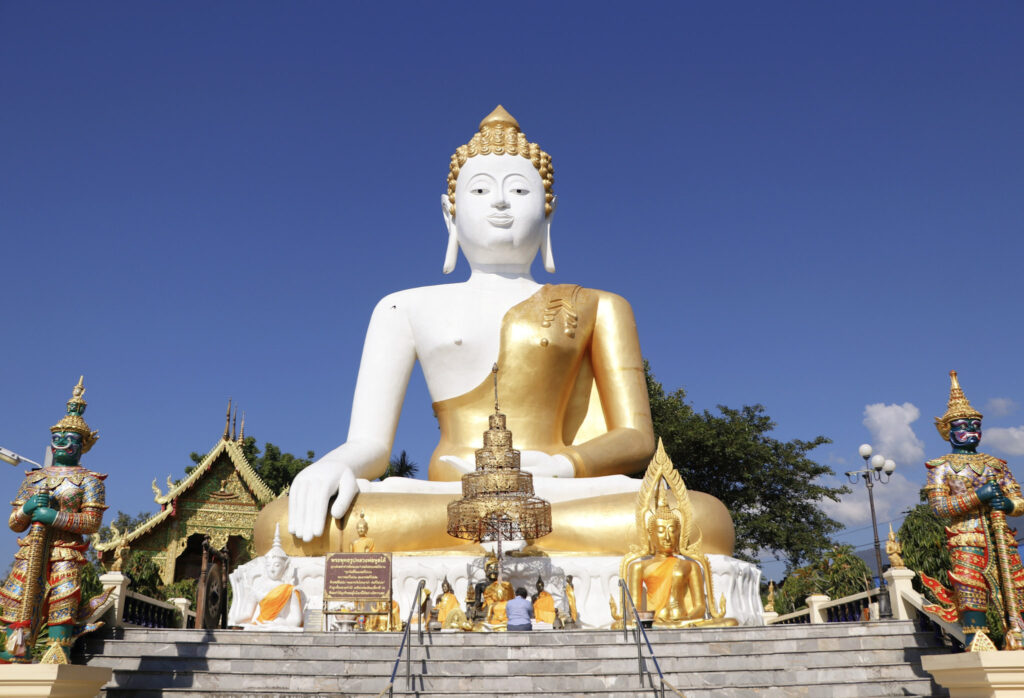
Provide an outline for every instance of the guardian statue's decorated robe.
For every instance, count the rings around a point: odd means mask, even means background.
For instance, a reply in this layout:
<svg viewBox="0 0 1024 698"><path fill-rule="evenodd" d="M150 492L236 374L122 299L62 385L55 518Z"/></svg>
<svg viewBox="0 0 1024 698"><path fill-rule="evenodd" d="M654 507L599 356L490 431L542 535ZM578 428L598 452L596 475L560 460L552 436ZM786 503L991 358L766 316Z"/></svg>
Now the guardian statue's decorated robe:
<svg viewBox="0 0 1024 698"><path fill-rule="evenodd" d="M86 407L83 383L81 378L67 404L66 415L53 427L51 445L52 465L28 472L12 504L9 526L15 532L29 532L21 539L11 571L0 591L0 619L5 627L5 645L0 655L0 661L28 662L36 635L45 623L49 628L50 646L43 658L43 663L68 663L67 650L73 640L75 624L80 621L79 607L81 597L80 570L86 563L85 552L89 543L82 537L99 531L105 506L104 476L79 465L80 458L97 442L97 432L91 430L82 416ZM83 610L89 613L96 604Z"/></svg>
<svg viewBox="0 0 1024 698"><path fill-rule="evenodd" d="M543 550L622 554L634 540L633 508L638 482L628 477L649 463L655 444L640 347L631 306L618 295L571 284L541 285L531 276L531 265L539 253L547 272L555 271L550 229L556 205L551 157L521 132L517 121L500 106L482 121L478 132L452 155L442 212L449 237L443 272L454 270L461 249L472 272L466 282L409 289L385 296L374 309L367 332L353 401L347 441L298 474L285 501L284 497L263 510L256 532L257 551L269 548L275 523L285 521L294 538L284 542L289 554L314 555L345 549L357 537L355 517L347 516L356 498L368 510L389 512L387 523L374 526L377 551L442 551L473 546L446 535L447 504L460 494L460 476L474 469L473 455L491 412L490 370L496 362L502 378L502 404L522 452L522 469L534 475L536 495L552 503L552 533L536 544ZM429 465L429 482L394 477L371 483L385 472L410 374L417 359L423 371L440 427L440 438ZM694 512L708 552L732 554L734 534L728 512L716 498L693 492Z"/></svg>
<svg viewBox="0 0 1024 698"><path fill-rule="evenodd" d="M1020 613L1024 606L1024 574L1014 538L1005 521L1007 515L1018 516L1024 513L1024 503L1018 483L1003 460L977 451L981 438L982 415L970 405L959 384L956 372L952 370L950 394L946 413L935 421L938 432L952 445L952 453L927 461L927 480L926 489L929 505L946 526L947 542L953 566L948 575L954 592L951 596L933 580L925 577L925 583L943 600L953 601L956 606L945 609L951 621L958 616L966 637L966 645L973 651L995 649L987 634L986 608L998 599L1002 606L1000 611L1007 626L1006 641L1008 649L1019 649L1023 624Z"/></svg>

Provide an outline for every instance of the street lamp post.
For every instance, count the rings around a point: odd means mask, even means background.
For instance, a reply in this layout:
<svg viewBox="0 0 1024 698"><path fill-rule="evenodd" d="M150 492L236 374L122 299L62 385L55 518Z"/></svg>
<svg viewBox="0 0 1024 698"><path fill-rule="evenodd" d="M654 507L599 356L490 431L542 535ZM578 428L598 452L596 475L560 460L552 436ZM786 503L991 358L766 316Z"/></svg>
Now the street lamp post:
<svg viewBox="0 0 1024 698"><path fill-rule="evenodd" d="M856 483L859 476L863 477L868 492L874 537L874 546L879 584L879 597L878 601L879 615L880 619L888 619L892 617L891 605L886 582L882 574L882 564L880 540L878 535L877 524L873 495L873 481L876 480L883 484L887 483L896 466L895 462L879 454L872 455L873 450L870 444L862 444L859 448L859 455L865 460L865 469L857 471L850 471L846 473L851 483Z"/></svg>

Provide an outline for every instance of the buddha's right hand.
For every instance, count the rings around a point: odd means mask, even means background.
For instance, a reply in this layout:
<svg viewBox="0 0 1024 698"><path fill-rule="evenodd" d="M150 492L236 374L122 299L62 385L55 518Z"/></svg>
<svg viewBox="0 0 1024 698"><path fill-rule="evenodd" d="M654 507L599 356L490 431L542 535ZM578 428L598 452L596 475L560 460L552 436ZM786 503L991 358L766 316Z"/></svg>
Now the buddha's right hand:
<svg viewBox="0 0 1024 698"><path fill-rule="evenodd" d="M306 542L323 535L328 506L331 496L337 493L337 497L331 509L331 514L336 518L342 518L348 510L358 490L355 477L351 469L344 464L333 460L322 459L305 468L296 475L289 492L289 504L288 527L289 532Z"/></svg>

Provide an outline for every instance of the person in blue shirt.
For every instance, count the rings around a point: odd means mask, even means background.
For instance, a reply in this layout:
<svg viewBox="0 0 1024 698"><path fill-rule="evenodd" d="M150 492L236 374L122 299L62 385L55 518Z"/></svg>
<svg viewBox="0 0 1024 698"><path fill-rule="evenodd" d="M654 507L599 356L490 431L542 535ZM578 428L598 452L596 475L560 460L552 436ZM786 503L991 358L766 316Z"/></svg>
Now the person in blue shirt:
<svg viewBox="0 0 1024 698"><path fill-rule="evenodd" d="M533 604L529 601L527 591L523 586L516 589L516 596L506 604L507 626L507 631L532 631L532 626L531 620L534 616Z"/></svg>

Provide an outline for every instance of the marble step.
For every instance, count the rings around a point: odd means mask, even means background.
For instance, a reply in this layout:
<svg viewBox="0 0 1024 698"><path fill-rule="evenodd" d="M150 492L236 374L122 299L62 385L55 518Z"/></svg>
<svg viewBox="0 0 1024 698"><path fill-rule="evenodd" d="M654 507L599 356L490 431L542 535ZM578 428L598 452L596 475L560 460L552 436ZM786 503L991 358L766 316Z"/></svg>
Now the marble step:
<svg viewBox="0 0 1024 698"><path fill-rule="evenodd" d="M398 636L392 637L390 644L365 646L316 642L324 638L309 635L299 636L262 635L260 644L252 643L252 634L242 634L207 643L196 642L190 638L181 639L172 634L139 636L131 635L122 640L95 638L86 640L79 646L85 656L102 655L111 656L171 655L177 657L203 657L209 659L290 659L294 658L359 661L386 658L397 650ZM910 647L926 648L934 645L934 637L924 632L905 632L900 635L854 635L819 638L803 638L795 634L786 640L757 639L728 642L675 643L658 640L651 642L659 659L713 657L728 655L751 655L829 651L834 652L880 650ZM427 652L434 660L496 660L517 659L527 656L554 660L569 658L625 658L633 656L637 648L632 640L624 641L621 636L604 639L600 642L575 643L572 637L557 638L559 645L542 642L553 639L534 636L537 643L527 643L523 637L504 636L504 640L486 642L476 645L462 643L473 637L459 637L460 643L448 642L444 636L424 636L424 645L413 644L413 652Z"/></svg>
<svg viewBox="0 0 1024 698"><path fill-rule="evenodd" d="M258 673L272 661L276 671L299 675L337 674L378 676L390 673L394 664L394 656L357 659L336 656L292 658L276 656L271 651L258 658L216 658L212 656L173 656L128 654L124 655L104 654L90 659L89 664L124 671L142 670L175 672L204 671L220 673ZM660 668L667 673L681 673L689 671L759 671L783 667L793 670L856 666L902 665L912 658L918 663L922 655L938 653L941 649L895 647L888 649L863 649L855 652L815 651L797 653L775 652L755 654L730 654L701 657L658 657ZM585 657L580 655L565 659L545 658L527 650L516 650L518 655L486 658L439 657L432 651L427 661L421 652L415 650L411 658L418 671L426 670L432 676L456 676L464 674L467 662L486 661L490 670L503 675L557 673L577 673L598 663L602 674L634 671L637 665L636 648L624 655ZM404 658L401 667L404 672Z"/></svg>
<svg viewBox="0 0 1024 698"><path fill-rule="evenodd" d="M265 668L257 672L180 671L170 672L163 669L116 670L115 683L120 688L151 688L156 685L185 687L208 691L258 689L267 690L362 691L379 690L386 683L391 671L374 674L342 674L338 673L296 674L283 668L280 674ZM918 677L903 664L813 668L796 668L784 666L748 671L715 671L696 668L683 672L662 671L672 683L683 688L732 687L757 686L868 683L914 680ZM469 667L460 674L435 674L430 671L422 676L422 685L428 690L461 692L466 690L487 691L502 690L512 677L517 681L527 681L536 688L544 686L551 689L576 687L580 690L600 690L632 686L637 679L637 665L635 661L632 666L606 671L599 666L568 671L553 670L542 674L519 670L506 673L499 667L477 667L492 674L472 674ZM404 668L400 668L399 676L404 676Z"/></svg>

